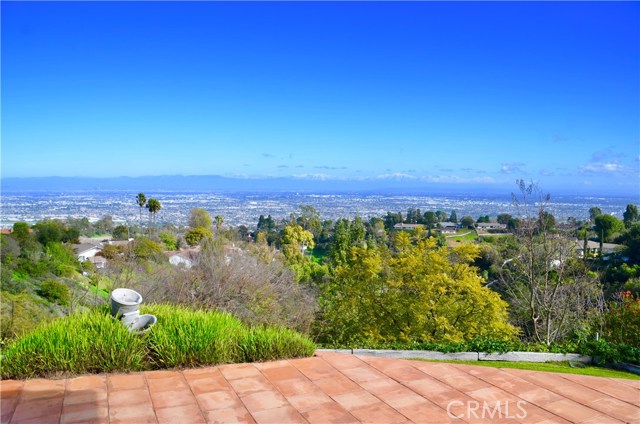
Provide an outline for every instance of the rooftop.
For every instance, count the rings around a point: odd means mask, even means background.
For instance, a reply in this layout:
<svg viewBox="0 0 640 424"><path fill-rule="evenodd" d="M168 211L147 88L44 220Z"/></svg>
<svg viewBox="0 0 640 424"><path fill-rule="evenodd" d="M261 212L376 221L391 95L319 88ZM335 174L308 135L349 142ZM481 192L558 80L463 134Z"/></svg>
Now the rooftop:
<svg viewBox="0 0 640 424"><path fill-rule="evenodd" d="M99 422L218 423L222 422L293 423L372 422L384 423L507 422L532 423L599 423L640 422L640 381L576 375L381 358L322 352L315 357L262 363L236 364L178 371L157 371L126 374L93 375L57 380L34 379L25 381L5 380L0 383L2 402L2 423L36 422L43 423Z"/></svg>

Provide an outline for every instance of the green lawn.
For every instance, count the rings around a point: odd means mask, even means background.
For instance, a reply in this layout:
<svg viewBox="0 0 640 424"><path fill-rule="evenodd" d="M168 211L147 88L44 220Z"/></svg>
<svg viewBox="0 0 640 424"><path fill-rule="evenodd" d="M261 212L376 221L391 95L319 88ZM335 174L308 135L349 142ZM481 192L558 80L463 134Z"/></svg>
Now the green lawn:
<svg viewBox="0 0 640 424"><path fill-rule="evenodd" d="M622 378L634 380L640 380L640 376L632 373L591 365L587 365L583 368L579 367L574 367L568 362L547 362L543 363L531 362L517 362L495 361L470 361L448 360L428 360L416 358L414 360L419 360L427 362L443 362L457 364L461 364L492 367L497 368L509 368L538 371L566 373L583 375L587 375L603 377Z"/></svg>
<svg viewBox="0 0 640 424"><path fill-rule="evenodd" d="M456 242L460 242L460 243L472 241L478 237L474 229L459 229L455 235L445 234L446 240L452 240Z"/></svg>

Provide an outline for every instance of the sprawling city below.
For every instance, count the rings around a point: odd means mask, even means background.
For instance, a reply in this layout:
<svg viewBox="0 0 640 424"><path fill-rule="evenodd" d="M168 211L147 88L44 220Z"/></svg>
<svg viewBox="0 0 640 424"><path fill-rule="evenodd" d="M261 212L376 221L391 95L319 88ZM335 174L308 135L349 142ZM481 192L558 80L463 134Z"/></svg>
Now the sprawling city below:
<svg viewBox="0 0 640 424"><path fill-rule="evenodd" d="M204 208L213 215L222 215L227 225L235 226L240 225L255 226L260 215L270 215L276 219L285 218L298 211L300 205L312 205L324 219L351 218L355 216L366 218L385 215L388 211L405 213L409 208L419 208L422 212L442 210L449 213L454 209L458 216L470 215L476 217L483 215L495 216L500 213L518 214L509 192L502 195L415 195L353 194L247 193L231 194L168 192L157 193L147 192L146 196L160 200L162 208L158 214L158 223L186 224L191 209L195 207ZM48 218L89 218L93 222L109 214L117 222L134 224L139 222L141 211L143 220L148 219L148 210L139 208L135 199L137 192L96 192L38 193L3 193L1 227L6 228L19 221L33 223ZM570 217L581 219L587 218L591 207L597 206L604 212L621 218L627 204L637 203L638 199L621 197L553 196L547 208L559 220L565 220Z"/></svg>

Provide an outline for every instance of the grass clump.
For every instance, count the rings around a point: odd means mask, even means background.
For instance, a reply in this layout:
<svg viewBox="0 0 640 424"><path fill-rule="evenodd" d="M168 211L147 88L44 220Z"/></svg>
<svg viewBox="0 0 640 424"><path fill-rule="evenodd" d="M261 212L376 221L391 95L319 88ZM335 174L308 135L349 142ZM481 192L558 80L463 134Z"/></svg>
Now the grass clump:
<svg viewBox="0 0 640 424"><path fill-rule="evenodd" d="M146 351L143 339L130 334L124 326L118 324L102 310L74 314L37 327L31 332L11 343L2 353L0 365L2 378L27 378L68 373L78 374L83 373L122 371L132 371L144 369L144 359Z"/></svg>
<svg viewBox="0 0 640 424"><path fill-rule="evenodd" d="M119 322L110 316L108 307L96 308L84 313L76 313L40 326L24 336L13 341L1 352L0 371L2 378L20 378L43 377L64 374L75 374L160 369L270 360L313 355L316 347L309 338L286 328L274 327L251 328L230 314L213 310L194 310L184 307L162 304L141 307L141 313L157 315L157 323L149 332L141 335L133 335Z"/></svg>
<svg viewBox="0 0 640 424"><path fill-rule="evenodd" d="M242 362L243 356L239 343L243 334L248 331L242 322L230 314L217 311L210 311L192 310L185 307L169 305L153 305L143 308L143 312L156 315L158 322L148 334L148 344L151 352L150 358L156 368L187 367L208 364Z"/></svg>
<svg viewBox="0 0 640 424"><path fill-rule="evenodd" d="M241 343L244 362L267 361L286 357L298 357L311 356L315 351L316 346L311 340L301 334L286 328L280 327L263 327L249 329L244 335Z"/></svg>

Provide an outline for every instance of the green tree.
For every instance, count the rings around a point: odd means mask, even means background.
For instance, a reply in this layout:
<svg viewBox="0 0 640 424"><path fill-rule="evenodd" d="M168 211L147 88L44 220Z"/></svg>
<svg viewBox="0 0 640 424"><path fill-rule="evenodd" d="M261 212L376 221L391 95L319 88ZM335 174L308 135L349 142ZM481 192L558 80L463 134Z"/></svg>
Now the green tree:
<svg viewBox="0 0 640 424"><path fill-rule="evenodd" d="M437 220L436 214L431 211L429 211L424 213L424 222L428 229L428 237L431 237L431 231Z"/></svg>
<svg viewBox="0 0 640 424"><path fill-rule="evenodd" d="M189 226L192 228L202 227L211 230L213 223L213 221L210 215L206 210L202 208L198 207L191 209L190 213L189 222Z"/></svg>
<svg viewBox="0 0 640 424"><path fill-rule="evenodd" d="M605 242L609 240L613 234L617 233L623 230L623 223L617 218L611 215L605 214L600 214L595 219L595 224L594 229L598 237L601 242Z"/></svg>
<svg viewBox="0 0 640 424"><path fill-rule="evenodd" d="M11 235L19 242L21 246L25 244L31 237L29 225L25 222L18 222L14 223Z"/></svg>
<svg viewBox="0 0 640 424"><path fill-rule="evenodd" d="M630 228L634 223L638 221L639 217L639 213L638 208L635 204L628 204L624 213L623 214L623 220L625 228Z"/></svg>
<svg viewBox="0 0 640 424"><path fill-rule="evenodd" d="M139 206L140 210L140 225L142 225L142 210L145 206L147 202L147 199L144 193L140 192L136 197L136 201Z"/></svg>
<svg viewBox="0 0 640 424"><path fill-rule="evenodd" d="M224 219L222 215L216 215L214 219L216 224L216 230L218 233L221 229L224 222Z"/></svg>
<svg viewBox="0 0 640 424"><path fill-rule="evenodd" d="M113 229L112 233L112 237L116 240L128 240L130 234L129 229L127 226L123 225L118 225Z"/></svg>
<svg viewBox="0 0 640 424"><path fill-rule="evenodd" d="M312 233L296 223L291 223L284 227L281 233L281 241L280 248L285 257L290 261L303 256L303 253L306 248L312 249L315 245Z"/></svg>
<svg viewBox="0 0 640 424"><path fill-rule="evenodd" d="M153 241L147 238L139 238L133 242L133 252L136 257L140 259L158 259L162 257L163 248L160 244Z"/></svg>
<svg viewBox="0 0 640 424"><path fill-rule="evenodd" d="M154 227L155 226L157 219L157 214L161 209L161 204L158 200L154 198L150 198L147 202L147 209L149 210L150 218L149 217L150 222L150 226L151 226L152 218L153 218Z"/></svg>
<svg viewBox="0 0 640 424"><path fill-rule="evenodd" d="M449 218L450 222L457 223L458 220L456 211L454 210L452 210L452 211Z"/></svg>
<svg viewBox="0 0 640 424"><path fill-rule="evenodd" d="M497 214L497 222L501 224L508 225L508 224L512 217L510 214L507 213Z"/></svg>
<svg viewBox="0 0 640 424"><path fill-rule="evenodd" d="M591 222L595 222L596 217L602 214L602 210L598 207L591 207L589 210L590 223Z"/></svg>
<svg viewBox="0 0 640 424"><path fill-rule="evenodd" d="M202 240L206 238L211 239L213 236L211 230L203 227L196 227L189 230L185 235L185 240L189 246L195 246L199 244Z"/></svg>
<svg viewBox="0 0 640 424"><path fill-rule="evenodd" d="M411 244L408 232L398 232L395 246L396 254L385 248L354 247L350 249L348 263L336 267L331 283L322 287L321 299L322 311L316 331L321 342L347 345L360 341L388 342L401 341L460 341L482 336L503 339L511 339L517 331L508 323L507 305L498 294L483 286L483 282L470 263L477 254L477 247L470 245L457 246L452 255L447 247L438 247L435 239L421 239L415 244Z"/></svg>
<svg viewBox="0 0 640 424"><path fill-rule="evenodd" d="M468 215L462 218L460 222L461 226L465 228L468 228L474 225L475 221L474 218Z"/></svg>
<svg viewBox="0 0 640 424"><path fill-rule="evenodd" d="M171 250L177 250L178 248L178 240L176 235L170 232L166 231L165 232L161 232L159 235L160 240L165 244L166 249Z"/></svg>

